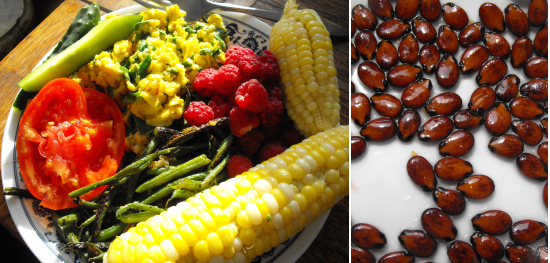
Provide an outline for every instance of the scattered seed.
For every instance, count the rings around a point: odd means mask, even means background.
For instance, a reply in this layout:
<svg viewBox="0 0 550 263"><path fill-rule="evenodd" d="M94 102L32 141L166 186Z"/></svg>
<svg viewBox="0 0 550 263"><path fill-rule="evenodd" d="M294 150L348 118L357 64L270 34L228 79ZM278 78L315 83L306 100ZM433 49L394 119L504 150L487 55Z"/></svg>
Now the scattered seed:
<svg viewBox="0 0 550 263"><path fill-rule="evenodd" d="M415 262L415 258L413 254L407 251L400 251L398 252L392 252L385 255L381 258L379 259L378 263L413 263Z"/></svg>
<svg viewBox="0 0 550 263"><path fill-rule="evenodd" d="M461 108L462 104L462 100L458 94L451 92L446 92L438 95L427 101L425 107L426 112L431 116L440 115L451 115L457 112Z"/></svg>
<svg viewBox="0 0 550 263"><path fill-rule="evenodd" d="M473 175L463 180L458 183L457 188L461 193L467 197L477 199L481 199L489 197L494 191L495 187L493 180L487 176L483 175Z"/></svg>
<svg viewBox="0 0 550 263"><path fill-rule="evenodd" d="M548 26L547 24L539 30L536 35L534 39L534 50L537 55L543 57L548 57Z"/></svg>
<svg viewBox="0 0 550 263"><path fill-rule="evenodd" d="M373 254L367 250L357 247L352 247L351 250L351 258L352 262L357 263L376 263L376 260Z"/></svg>
<svg viewBox="0 0 550 263"><path fill-rule="evenodd" d="M453 263L479 263L481 262L476 253L473 247L468 243L458 240L453 240L447 247L447 253L449 260Z"/></svg>
<svg viewBox="0 0 550 263"><path fill-rule="evenodd" d="M369 101L369 99L365 94L361 93L354 93L351 97L351 116L354 121L357 125L361 126L370 120L370 116L371 108Z"/></svg>
<svg viewBox="0 0 550 263"><path fill-rule="evenodd" d="M383 117L368 122L361 130L360 133L367 141L373 140L371 141L383 141L387 140L391 138L397 133L397 127L396 122L389 118Z"/></svg>
<svg viewBox="0 0 550 263"><path fill-rule="evenodd" d="M405 65L398 65L389 70L387 76L388 81L391 85L399 87L405 87L416 81L418 78L422 77L422 70L419 66Z"/></svg>
<svg viewBox="0 0 550 263"><path fill-rule="evenodd" d="M516 163L521 172L529 178L541 181L547 180L548 176L547 166L543 164L541 160L534 155L529 153L523 153L516 159Z"/></svg>
<svg viewBox="0 0 550 263"><path fill-rule="evenodd" d="M470 132L466 131L456 131L450 135L444 141L440 142L439 147L439 151L440 155L445 156L450 156L457 157L462 156L468 153L472 148L474 146L475 140L473 136Z"/></svg>
<svg viewBox="0 0 550 263"><path fill-rule="evenodd" d="M384 233L383 233L375 227L371 225L363 223L359 223L352 226L351 232L352 238L352 242L359 246L363 248L374 248L379 249L385 246L387 242Z"/></svg>
<svg viewBox="0 0 550 263"><path fill-rule="evenodd" d="M403 230L398 237L400 243L404 247L410 252L416 256L423 257L429 257L435 252L437 248L437 244L436 240L421 230Z"/></svg>
<svg viewBox="0 0 550 263"><path fill-rule="evenodd" d="M382 23L377 27L376 31L378 36L383 39L393 39L401 37L407 33L410 32L410 25L399 20L389 20Z"/></svg>
<svg viewBox="0 0 550 263"><path fill-rule="evenodd" d="M495 88L495 92L498 100L505 102L508 102L517 96L519 88L520 82L520 78L516 75L512 74L506 76Z"/></svg>
<svg viewBox="0 0 550 263"><path fill-rule="evenodd" d="M515 158L520 155L523 151L524 147L523 143L520 138L514 135L509 134L505 134L498 137L495 137L491 139L488 146L491 152L495 153L503 157L508 158Z"/></svg>
<svg viewBox="0 0 550 263"><path fill-rule="evenodd" d="M380 67L381 68L385 70L388 70L397 65L399 59L397 50L393 44L389 41L385 40L378 42L378 46L376 56L376 61Z"/></svg>
<svg viewBox="0 0 550 263"><path fill-rule="evenodd" d="M435 20L440 16L441 12L441 4L439 0L421 0L420 7L420 13L422 17L431 22Z"/></svg>
<svg viewBox="0 0 550 263"><path fill-rule="evenodd" d="M423 157L418 155L409 159L407 163L407 171L410 177L414 183L421 187L423 191L429 192L434 190L437 185L437 181L434 174L433 169L430 163Z"/></svg>
<svg viewBox="0 0 550 263"><path fill-rule="evenodd" d="M398 121L398 130L397 137L402 141L408 141L412 140L421 123L421 119L419 114L414 110L405 110L401 116Z"/></svg>
<svg viewBox="0 0 550 263"><path fill-rule="evenodd" d="M373 13L380 17L384 20L392 19L394 16L394 11L392 6L389 0L368 0L368 6Z"/></svg>
<svg viewBox="0 0 550 263"><path fill-rule="evenodd" d="M500 241L496 238L492 236L485 234L481 232L474 232L471 237L470 242L478 254L482 257L486 259L491 261L495 261L501 259L504 255L504 247Z"/></svg>
<svg viewBox="0 0 550 263"><path fill-rule="evenodd" d="M510 233L511 238L515 244L525 245L533 243L539 239L545 237L548 232L548 227L544 223L531 220L522 220L516 222L511 226Z"/></svg>
<svg viewBox="0 0 550 263"><path fill-rule="evenodd" d="M468 107L470 111L476 114L482 114L488 110L492 108L495 103L496 99L496 93L491 87L487 86L482 86L475 90L472 94L468 103Z"/></svg>
<svg viewBox="0 0 550 263"><path fill-rule="evenodd" d="M374 62L367 61L360 64L358 68L358 74L361 81L368 87L372 89L377 92L383 92L387 88L387 84L384 73Z"/></svg>
<svg viewBox="0 0 550 263"><path fill-rule="evenodd" d="M459 42L462 46L467 47L474 44L478 43L482 38L484 34L485 30L485 29L484 25L480 22L476 22L464 28L460 33L458 39L459 37Z"/></svg>
<svg viewBox="0 0 550 263"><path fill-rule="evenodd" d="M548 100L548 80L544 79L534 79L522 85L520 89L520 94L522 94L522 96L528 97L533 100L541 102L544 102Z"/></svg>
<svg viewBox="0 0 550 263"><path fill-rule="evenodd" d="M358 136L352 136L351 139L351 157L352 159L357 157L359 156L365 151L366 147L366 142L362 137Z"/></svg>
<svg viewBox="0 0 550 263"><path fill-rule="evenodd" d="M389 94L377 93L370 97L372 107L380 114L386 117L395 118L400 116L403 110L403 106L400 100L394 96Z"/></svg>
<svg viewBox="0 0 550 263"><path fill-rule="evenodd" d="M485 3L480 6L479 10L479 14L480 18L483 23L489 30L493 30L497 32L502 32L506 29L506 25L504 16L503 12L499 8L499 7L492 3Z"/></svg>
<svg viewBox="0 0 550 263"><path fill-rule="evenodd" d="M501 35L497 33L489 32L488 32L484 34L483 42L487 47L491 55L492 55L499 58L506 59L510 54L510 46L507 40Z"/></svg>
<svg viewBox="0 0 550 263"><path fill-rule="evenodd" d="M423 106L429 98L431 93L432 85L431 80L427 79L420 79L410 85L403 91L401 96L401 100L404 105L409 108L419 108Z"/></svg>
<svg viewBox="0 0 550 263"><path fill-rule="evenodd" d="M360 31L355 37L355 43L357 50L362 56L365 60L370 60L374 58L374 55L376 51L377 46L377 42L375 37L371 32L367 31Z"/></svg>
<svg viewBox="0 0 550 263"><path fill-rule="evenodd" d="M530 39L526 37L521 37L516 39L512 46L511 55L511 60L510 60L512 67L517 68L522 68L526 61L532 56L533 50L533 45Z"/></svg>
<svg viewBox="0 0 550 263"><path fill-rule="evenodd" d="M373 12L371 12L368 8L361 4L358 4L353 8L352 13L353 20L358 29L363 30L367 30L374 31L376 28L378 24L378 20Z"/></svg>
<svg viewBox="0 0 550 263"><path fill-rule="evenodd" d="M511 114L508 108L505 104L501 102L497 102L493 109L486 115L484 125L487 130L494 135L501 135L507 132L511 124Z"/></svg>
<svg viewBox="0 0 550 263"><path fill-rule="evenodd" d="M484 233L494 235L500 235L506 233L510 228L512 224L512 220L508 213L500 210L490 210L476 215L471 219L474 230L481 231Z"/></svg>
<svg viewBox="0 0 550 263"><path fill-rule="evenodd" d="M458 231L454 225L452 219L440 209L436 208L429 208L422 213L421 220L422 225L424 229L432 236L436 238L441 239L448 242L455 239Z"/></svg>
<svg viewBox="0 0 550 263"><path fill-rule="evenodd" d="M526 35L529 31L530 27L527 15L525 13L518 5L514 4L509 4L505 9L505 19L509 29L514 35L518 36L522 36Z"/></svg>
<svg viewBox="0 0 550 263"><path fill-rule="evenodd" d="M420 51L419 57L419 61L421 65L424 72L428 74L429 74L433 73L436 68L437 63L438 64L440 57L440 53L436 46L431 44L428 44L423 46Z"/></svg>
<svg viewBox="0 0 550 263"><path fill-rule="evenodd" d="M449 215L456 215L461 214L465 210L466 202L463 196L459 192L452 190L450 190L439 187L433 193L433 198L436 203L443 211Z"/></svg>
<svg viewBox="0 0 550 263"><path fill-rule="evenodd" d="M523 121L517 119L512 122L512 131L518 135L526 144L531 145L536 145L542 140L543 134L542 128L538 125L532 121L527 120Z"/></svg>
<svg viewBox="0 0 550 263"><path fill-rule="evenodd" d="M410 64L414 64L417 62L419 54L419 46L418 42L412 33L405 35L401 41L398 48L398 54L401 61L401 62Z"/></svg>
<svg viewBox="0 0 550 263"><path fill-rule="evenodd" d="M534 251L530 248L526 246L523 246L512 243L510 243L506 245L505 249L505 253L506 257L510 260L511 263L521 263L536 262L536 257Z"/></svg>
<svg viewBox="0 0 550 263"><path fill-rule="evenodd" d="M498 58L494 58L484 63L481 68L476 78L478 85L490 85L494 84L498 82L506 75L507 71L507 66L505 62Z"/></svg>
<svg viewBox="0 0 550 263"><path fill-rule="evenodd" d="M419 41L426 44L430 44L435 42L436 41L437 33L433 25L432 24L421 17L417 17L411 23L413 32Z"/></svg>
<svg viewBox="0 0 550 263"><path fill-rule="evenodd" d="M548 5L547 0L532 0L530 3L528 10L528 18L531 25L535 26L539 26L543 25L546 21L548 16Z"/></svg>
<svg viewBox="0 0 550 263"><path fill-rule="evenodd" d="M443 139L447 137L451 133L453 129L453 125L451 120L447 117L443 116L438 116L432 118L427 121L419 128L418 132L418 136L419 140L427 142L434 141L438 141Z"/></svg>
<svg viewBox="0 0 550 263"><path fill-rule="evenodd" d="M546 78L548 75L548 60L545 58L530 58L525 64L523 68L523 70L527 77L532 78Z"/></svg>
<svg viewBox="0 0 550 263"><path fill-rule="evenodd" d="M466 130L471 130L483 124L484 122L484 116L482 115L474 115L469 112L470 111L463 109L465 110L459 110L453 117L453 122L456 128Z"/></svg>
<svg viewBox="0 0 550 263"><path fill-rule="evenodd" d="M531 119L540 118L544 113L544 107L540 104L539 104L528 98L523 97L519 97L514 99L510 103L510 112L515 116L522 119Z"/></svg>
<svg viewBox="0 0 550 263"><path fill-rule="evenodd" d="M458 42L458 38L456 34L449 26L445 25L441 26L440 25L438 32L437 45L441 53L446 54L453 54L457 52L459 44Z"/></svg>
<svg viewBox="0 0 550 263"><path fill-rule="evenodd" d="M486 47L479 45L472 45L465 50L462 55L459 64L462 73L467 74L471 74L480 69L483 64L489 57L489 53Z"/></svg>
<svg viewBox="0 0 550 263"><path fill-rule="evenodd" d="M419 8L420 1L418 0L398 0L395 9L395 16L400 19L404 21L406 21L412 19L416 14Z"/></svg>
<svg viewBox="0 0 550 263"><path fill-rule="evenodd" d="M548 142L543 142L545 143L540 144L538 148L537 149L537 153L539 156L539 157L544 164L548 166Z"/></svg>
<svg viewBox="0 0 550 263"><path fill-rule="evenodd" d="M434 171L437 176L443 179L456 181L465 179L473 173L473 167L471 163L462 159L453 157L446 157L438 161L434 167Z"/></svg>

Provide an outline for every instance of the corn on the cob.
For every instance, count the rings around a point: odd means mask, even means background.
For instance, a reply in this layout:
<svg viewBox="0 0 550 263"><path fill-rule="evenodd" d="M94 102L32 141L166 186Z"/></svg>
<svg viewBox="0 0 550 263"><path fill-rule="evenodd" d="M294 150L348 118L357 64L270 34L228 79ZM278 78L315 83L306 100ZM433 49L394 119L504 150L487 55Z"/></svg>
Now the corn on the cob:
<svg viewBox="0 0 550 263"><path fill-rule="evenodd" d="M343 125L304 140L302 143L293 146L281 154L261 164L238 176L200 193L158 215L138 224L114 240L104 258L104 262L215 262L238 263L247 262L269 250L301 230L321 214L325 212L349 193L348 184L349 169L348 154L348 127Z"/></svg>
<svg viewBox="0 0 550 263"><path fill-rule="evenodd" d="M281 81L284 85L285 99L285 106L289 115L295 123L296 128L306 137L330 129L338 124L340 112L340 95L332 45L329 33L317 13L311 9L298 10L295 0L289 0L285 5L285 9L281 20L272 27L270 38L270 49L276 56L280 72Z"/></svg>

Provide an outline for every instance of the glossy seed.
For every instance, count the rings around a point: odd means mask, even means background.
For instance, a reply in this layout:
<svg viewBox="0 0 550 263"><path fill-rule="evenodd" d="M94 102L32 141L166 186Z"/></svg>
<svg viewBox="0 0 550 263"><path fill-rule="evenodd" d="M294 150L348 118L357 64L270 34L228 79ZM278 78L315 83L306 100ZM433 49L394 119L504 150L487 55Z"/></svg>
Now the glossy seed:
<svg viewBox="0 0 550 263"><path fill-rule="evenodd" d="M476 89L472 94L468 103L468 107L470 111L476 114L482 114L488 110L492 108L496 100L496 96L495 92L491 87L487 86L483 86Z"/></svg>
<svg viewBox="0 0 550 263"><path fill-rule="evenodd" d="M377 25L378 25L378 20L374 13L370 11L371 10L361 4L355 5L352 11L352 15L354 23L360 31L361 30L368 30L373 31L375 30Z"/></svg>
<svg viewBox="0 0 550 263"><path fill-rule="evenodd" d="M548 208L548 183L547 181L543 189L543 201Z"/></svg>
<svg viewBox="0 0 550 263"><path fill-rule="evenodd" d="M535 26L539 26L543 25L546 21L548 16L548 5L547 0L532 0L530 3L528 10L528 18L531 25Z"/></svg>
<svg viewBox="0 0 550 263"><path fill-rule="evenodd" d="M434 174L433 169L430 163L423 157L418 155L411 157L407 163L407 171L410 177L416 185L420 186L424 191L429 192L434 190L437 185L437 181Z"/></svg>
<svg viewBox="0 0 550 263"><path fill-rule="evenodd" d="M473 217L471 221L474 229L478 231L482 231L484 233L494 235L500 235L506 233L510 228L512 224L512 220L508 213L500 210L490 210L478 214Z"/></svg>
<svg viewBox="0 0 550 263"><path fill-rule="evenodd" d="M354 82L350 82L351 84L351 92L352 94L355 93L355 86Z"/></svg>
<svg viewBox="0 0 550 263"><path fill-rule="evenodd" d="M413 32L419 41L426 44L430 44L435 42L436 41L437 33L433 25L432 24L421 17L417 17L411 23Z"/></svg>
<svg viewBox="0 0 550 263"><path fill-rule="evenodd" d="M358 74L361 81L368 87L372 89L377 92L382 92L386 89L387 85L384 72L374 63L369 61L367 61L360 64L358 68Z"/></svg>
<svg viewBox="0 0 550 263"><path fill-rule="evenodd" d="M391 118L382 117L369 122L361 129L360 134L368 141L383 141L387 140L391 138L396 134L397 130L397 124Z"/></svg>
<svg viewBox="0 0 550 263"><path fill-rule="evenodd" d="M377 93L371 96L371 105L377 112L383 116L393 118L399 117L403 110L403 106L400 100L392 95L386 94Z"/></svg>
<svg viewBox="0 0 550 263"><path fill-rule="evenodd" d="M548 142L543 142L545 143L540 144L538 148L537 149L537 153L539 156L539 157L544 164L548 166Z"/></svg>
<svg viewBox="0 0 550 263"><path fill-rule="evenodd" d="M548 117L544 117L546 118L541 119L540 124L541 124L541 128L542 128L546 136L548 136Z"/></svg>
<svg viewBox="0 0 550 263"><path fill-rule="evenodd" d="M433 21L437 19L440 15L441 13L441 4L439 0L421 0L420 7L420 13L422 17L429 21Z"/></svg>
<svg viewBox="0 0 550 263"><path fill-rule="evenodd" d="M415 262L415 258L413 254L407 251L400 251L396 252L392 252L385 255L379 259L378 263L413 263Z"/></svg>
<svg viewBox="0 0 550 263"><path fill-rule="evenodd" d="M408 86L402 93L401 100L405 107L412 108L419 108L423 106L429 98L432 89L432 85L431 80L422 78Z"/></svg>
<svg viewBox="0 0 550 263"><path fill-rule="evenodd" d="M493 56L504 59L508 57L510 54L510 45L506 39L501 35L496 33L490 32L486 33L485 33L483 38L483 42L487 47L489 51L489 53Z"/></svg>
<svg viewBox="0 0 550 263"><path fill-rule="evenodd" d="M413 64L417 62L419 54L419 46L418 42L412 33L404 36L399 45L398 49L398 53L400 60L404 63Z"/></svg>
<svg viewBox="0 0 550 263"><path fill-rule="evenodd" d="M510 243L506 245L505 250L505 254L509 261L510 259L510 263L526 263L535 262L536 258L535 253L532 249L526 246L522 246L517 244L511 243Z"/></svg>
<svg viewBox="0 0 550 263"><path fill-rule="evenodd" d="M448 242L455 239L458 231L454 225L452 219L440 209L436 208L429 208L422 213L421 220L422 225L424 229L432 236L436 238L441 239Z"/></svg>
<svg viewBox="0 0 550 263"><path fill-rule="evenodd" d="M387 75L388 83L394 86L401 87L405 87L416 81L418 78L422 77L422 70L419 66L405 65L398 65L389 70Z"/></svg>
<svg viewBox="0 0 550 263"><path fill-rule="evenodd" d="M475 141L474 137L470 132L466 131L456 131L450 135L444 141L440 142L439 147L439 151L440 155L445 156L450 156L457 157L462 156L468 153L474 145Z"/></svg>
<svg viewBox="0 0 550 263"><path fill-rule="evenodd" d="M406 21L412 19L416 14L419 8L420 1L418 0L399 0L396 5L395 8L395 16L400 19L404 21Z"/></svg>
<svg viewBox="0 0 550 263"><path fill-rule="evenodd" d="M353 37L356 31L356 27L354 21L353 23L353 19L351 19L350 22L351 27L350 29L350 33L352 37Z"/></svg>
<svg viewBox="0 0 550 263"><path fill-rule="evenodd" d="M466 130L471 130L483 124L484 122L484 116L482 115L474 115L467 110L459 110L453 117L453 122L456 128Z"/></svg>
<svg viewBox="0 0 550 263"><path fill-rule="evenodd" d="M416 256L423 257L428 257L432 255L436 251L437 247L437 241L425 232L421 230L403 230L398 237L400 244L404 247L410 252Z"/></svg>
<svg viewBox="0 0 550 263"><path fill-rule="evenodd" d="M405 110L401 116L398 121L398 130L397 137L402 141L409 141L413 139L416 132L421 124L421 119L419 114L414 110Z"/></svg>
<svg viewBox="0 0 550 263"><path fill-rule="evenodd" d="M457 112L462 106L462 100L458 94L451 92L446 92L437 95L426 102L424 108L430 116L441 115L447 115L445 116L451 115Z"/></svg>
<svg viewBox="0 0 550 263"><path fill-rule="evenodd" d="M351 59L352 63L355 62L357 62L359 58L359 54L354 44L353 43L349 43L351 44L350 50L351 54Z"/></svg>
<svg viewBox="0 0 550 263"><path fill-rule="evenodd" d="M425 45L421 48L419 56L419 61L421 65L424 72L430 74L434 72L439 61L440 57L440 53L436 46L434 45L428 44L430 45Z"/></svg>
<svg viewBox="0 0 550 263"><path fill-rule="evenodd" d="M547 263L548 261L548 246L546 245L542 245L538 247L537 246L536 253L536 263Z"/></svg>
<svg viewBox="0 0 550 263"><path fill-rule="evenodd" d="M467 47L474 44L478 43L482 38L485 32L485 28L483 24L480 22L476 22L464 28L459 34L459 42L462 46Z"/></svg>
<svg viewBox="0 0 550 263"><path fill-rule="evenodd" d="M389 20L382 23L377 27L376 31L378 36L383 39L393 39L401 37L407 33L410 32L410 25L399 20Z"/></svg>
<svg viewBox="0 0 550 263"><path fill-rule="evenodd" d="M511 53L511 57L510 61L512 65L512 67L517 68L522 68L526 61L532 56L533 50L533 45L530 39L526 37L520 37L513 43Z"/></svg>
<svg viewBox="0 0 550 263"><path fill-rule="evenodd" d="M460 214L464 211L466 204L464 197L458 192L453 190L450 190L439 187L433 193L433 198L436 203L443 211L449 215L456 215Z"/></svg>
<svg viewBox="0 0 550 263"><path fill-rule="evenodd" d="M380 17L384 20L392 19L394 16L394 11L392 6L389 0L368 0L368 6L373 13Z"/></svg>
<svg viewBox="0 0 550 263"><path fill-rule="evenodd" d="M476 78L478 85L490 85L495 84L501 80L505 76L507 72L507 66L505 62L498 58L494 58L484 63L479 72Z"/></svg>
<svg viewBox="0 0 550 263"><path fill-rule="evenodd" d="M505 9L505 20L509 30L516 36L522 36L526 35L529 31L530 27L527 15L525 13L518 5L514 4L509 4Z"/></svg>
<svg viewBox="0 0 550 263"><path fill-rule="evenodd" d="M510 127L512 118L507 106L503 102L498 102L492 110L486 115L484 125L487 130L494 135L501 135L507 132Z"/></svg>
<svg viewBox="0 0 550 263"><path fill-rule="evenodd" d="M352 226L351 231L351 238L353 243L363 248L374 248L379 249L385 246L387 242L384 233L383 233L375 227L371 225L363 223L359 223Z"/></svg>
<svg viewBox="0 0 550 263"><path fill-rule="evenodd" d="M476 251L482 257L490 261L495 261L501 259L504 255L504 247L500 241L496 238L492 236L485 234L481 232L476 232L471 235L470 242Z"/></svg>
<svg viewBox="0 0 550 263"><path fill-rule="evenodd" d="M536 35L533 42L534 42L534 50L537 55L543 57L548 57L548 24L547 24L539 30Z"/></svg>
<svg viewBox="0 0 550 263"><path fill-rule="evenodd" d="M368 31L360 31L355 37L355 43L357 50L362 56L365 60L370 60L374 58L374 56L377 46L377 41L374 35Z"/></svg>
<svg viewBox="0 0 550 263"><path fill-rule="evenodd" d="M351 250L351 261L355 263L376 263L376 260L374 256L370 251L357 247L352 247Z"/></svg>
<svg viewBox="0 0 550 263"><path fill-rule="evenodd" d="M456 30L458 30L462 29L467 25L469 21L467 13L460 7L456 5L453 3L447 3L442 6L442 8L444 21L452 28Z"/></svg>
<svg viewBox="0 0 550 263"><path fill-rule="evenodd" d="M548 80L544 79L534 79L522 85L520 89L520 94L525 97L528 97L533 100L541 102L544 102L548 100Z"/></svg>
<svg viewBox="0 0 550 263"><path fill-rule="evenodd" d="M493 180L487 176L483 175L473 175L463 180L458 183L457 188L464 196L476 199L481 199L489 197L494 191L495 187Z"/></svg>
<svg viewBox="0 0 550 263"><path fill-rule="evenodd" d="M512 75L507 75L495 88L495 92L498 100L505 102L508 102L517 96L519 88L520 83L520 79L517 75L511 74Z"/></svg>
<svg viewBox="0 0 550 263"><path fill-rule="evenodd" d="M443 116L438 116L432 118L427 121L419 128L418 132L418 136L419 140L427 142L434 141L438 141L443 139L447 137L452 132L453 128L453 124L451 120L447 117Z"/></svg>
<svg viewBox="0 0 550 263"><path fill-rule="evenodd" d="M480 6L479 11L479 15L481 20L486 27L491 30L498 32L502 32L506 29L506 25L504 15L502 11L501 11L499 7L492 3L485 3Z"/></svg>
<svg viewBox="0 0 550 263"><path fill-rule="evenodd" d="M536 145L542 140L543 136L543 132L541 127L534 122L528 120L522 121L517 119L512 122L512 131L518 135L522 140L524 142L529 145Z"/></svg>
<svg viewBox="0 0 550 263"><path fill-rule="evenodd" d="M385 70L389 70L397 64L399 59L397 50L393 44L389 41L383 40L378 43L378 46L376 56L376 61L380 67L381 68Z"/></svg>
<svg viewBox="0 0 550 263"><path fill-rule="evenodd" d="M451 55L445 55L437 65L435 70L436 74L436 78L439 84L444 88L450 88L454 86L458 81L460 74L459 67L455 58Z"/></svg>
<svg viewBox="0 0 550 263"><path fill-rule="evenodd" d="M545 58L530 58L525 64L523 68L523 70L527 77L532 78L546 78L548 75L548 60Z"/></svg>
<svg viewBox="0 0 550 263"><path fill-rule="evenodd" d="M468 243L459 240L455 240L450 243L447 247L447 255L451 263L479 263L481 262L478 257L473 247Z"/></svg>
<svg viewBox="0 0 550 263"><path fill-rule="evenodd" d="M503 157L508 158L514 158L518 156L522 153L524 149L524 145L520 138L514 135L509 134L505 134L498 137L493 137L490 141L488 145L490 151Z"/></svg>
<svg viewBox="0 0 550 263"><path fill-rule="evenodd" d="M351 104L350 102L351 110L351 116L354 121L357 125L361 126L370 120L370 116L371 108L369 98L365 94L361 93L354 93L351 97Z"/></svg>
<svg viewBox="0 0 550 263"><path fill-rule="evenodd" d="M521 172L529 178L541 181L547 180L548 176L547 166L537 157L535 155L528 153L523 153L516 159L516 163Z"/></svg>
<svg viewBox="0 0 550 263"><path fill-rule="evenodd" d="M438 32L437 45L441 53L446 54L453 54L457 52L459 44L458 43L458 38L456 34L449 26L445 25L441 26L440 25Z"/></svg>
<svg viewBox="0 0 550 263"><path fill-rule="evenodd" d="M365 151L366 147L366 142L362 137L358 136L352 136L351 139L351 157L352 159L357 157L359 156Z"/></svg>
<svg viewBox="0 0 550 263"><path fill-rule="evenodd" d="M522 119L531 119L540 118L544 113L544 106L541 105L528 98L523 97L519 97L514 99L510 102L510 112L515 116Z"/></svg>
<svg viewBox="0 0 550 263"><path fill-rule="evenodd" d="M548 227L544 223L531 220L522 220L516 222L511 226L510 233L511 238L515 244L525 245L533 243L539 239L545 237L548 232Z"/></svg>
<svg viewBox="0 0 550 263"><path fill-rule="evenodd" d="M489 57L489 53L486 47L479 45L474 45L467 48L462 54L459 64L460 69L462 73L467 74L471 74L480 69L483 64Z"/></svg>
<svg viewBox="0 0 550 263"><path fill-rule="evenodd" d="M434 167L434 171L437 176L443 179L455 181L461 180L466 178L473 173L473 168L471 163L462 159L453 157L446 157L438 161Z"/></svg>

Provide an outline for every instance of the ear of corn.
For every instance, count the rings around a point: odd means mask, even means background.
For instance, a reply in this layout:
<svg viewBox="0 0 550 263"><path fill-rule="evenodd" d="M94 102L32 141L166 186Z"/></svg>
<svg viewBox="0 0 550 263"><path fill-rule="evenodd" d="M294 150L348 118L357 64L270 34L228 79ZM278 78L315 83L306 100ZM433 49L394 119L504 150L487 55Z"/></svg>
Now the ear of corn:
<svg viewBox="0 0 550 263"><path fill-rule="evenodd" d="M291 147L283 153L261 164L238 176L202 192L160 214L140 223L113 241L104 257L104 262L182 262L239 263L248 262L294 235L349 194L348 183L349 170L348 153L349 127L342 125L309 138L298 144Z"/></svg>
<svg viewBox="0 0 550 263"><path fill-rule="evenodd" d="M286 3L283 17L271 28L270 43L270 49L276 56L280 72L281 81L284 85L285 99L285 106L289 115L295 123L296 128L306 137L332 128L338 124L340 112L340 95L332 45L329 33L317 13L311 9L298 10L295 0L290 0Z"/></svg>

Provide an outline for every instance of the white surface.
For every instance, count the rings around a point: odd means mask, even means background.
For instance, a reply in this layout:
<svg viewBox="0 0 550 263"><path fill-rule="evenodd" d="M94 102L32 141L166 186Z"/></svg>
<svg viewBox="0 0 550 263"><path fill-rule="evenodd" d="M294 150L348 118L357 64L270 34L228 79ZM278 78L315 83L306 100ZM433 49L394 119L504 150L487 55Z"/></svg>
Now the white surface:
<svg viewBox="0 0 550 263"><path fill-rule="evenodd" d="M51 222L44 217L36 216L33 211L32 200L28 199L24 199L12 196L6 196L6 201L12 218L20 234L30 249L41 262L74 262L74 254L69 254L64 251L60 254L57 250L60 244L53 228L47 225ZM276 247L269 255L264 254L261 259L261 262L273 263L284 263L297 261L311 244L322 228L330 212L330 209L310 224L300 233L298 237L294 236L288 239L293 242L285 242ZM2 144L1 161L2 181L3 187L14 187L27 188L21 178L20 174L16 175L17 167L13 166L18 164L14 161L15 145L15 141L19 120L21 115L21 111L14 111L12 107L7 119ZM244 14L232 12L218 12L221 14L228 16L237 20L244 24L248 24L269 36L271 27L263 22L251 16ZM112 13L119 14L130 14L142 12L145 8L137 5L118 10ZM231 46L233 42L227 43ZM233 24L234 21L227 21ZM42 64L42 60L37 64ZM43 59L47 57L48 53Z"/></svg>
<svg viewBox="0 0 550 263"><path fill-rule="evenodd" d="M350 201L351 225L359 223L367 223L375 226L386 235L387 243L383 249L371 249L377 260L387 253L406 250L400 244L397 237L405 229L413 230L421 229L420 216L425 209L437 206L429 193L423 191L411 181L406 170L406 164L413 150L424 157L434 166L437 161L443 157L438 154L438 142L427 143L419 141L416 135L411 142L402 143L396 136L385 142L367 142L367 151L360 157L352 160ZM542 182L529 179L516 168L515 159L504 159L490 152L487 146L491 136L482 125L471 131L475 138L475 144L471 151L462 158L473 164L474 174L483 174L493 178L495 185L495 191L490 197L480 200L467 199L466 210L460 215L451 217L458 230L457 239L468 242L474 230L470 221L473 216L484 211L498 209L509 213L514 222L524 219L532 219L548 224L548 210L542 200L542 191L546 181ZM471 75L461 75L458 83L452 89L443 89L438 85L434 73L423 76L432 80L433 87L430 98L442 92L455 92L461 96L463 103L462 109L465 109L472 93L478 86L475 81L477 72ZM478 13L479 6L486 1L461 0L453 2L466 10L471 23L480 21ZM417 262L427 261L448 262L446 247L448 243L439 240L436 253L428 258L416 258ZM356 92L364 92L369 98L375 93L363 84L357 76L357 66L365 60L361 60L351 66L352 81L356 84ZM508 64L508 74L518 74L522 84L529 81L521 71L510 67L509 58L504 61ZM456 189L456 182L443 181L438 178L438 185L447 189ZM386 92L400 98L403 88L390 87ZM507 30L502 35L506 38L511 46L517 37ZM498 237L505 247L511 241L508 232ZM496 0L492 1L503 11L510 1ZM529 0L515 1L527 14ZM536 146L525 145L524 152L536 155ZM433 24L436 30L445 23L441 15ZM351 123L351 135L359 135L360 127ZM417 109L424 124L430 117L421 109ZM533 40L539 28L531 27L528 37ZM465 48L460 47L458 52L454 55L458 63ZM358 3L368 5L362 0L351 0L350 9ZM542 239L528 246L534 248L545 243ZM373 110L371 114L371 120L381 116ZM400 40L393 40L397 49ZM440 0L443 5L449 1ZM549 139L544 135L543 142ZM394 7L396 1L391 1ZM513 134L511 130L507 133Z"/></svg>

